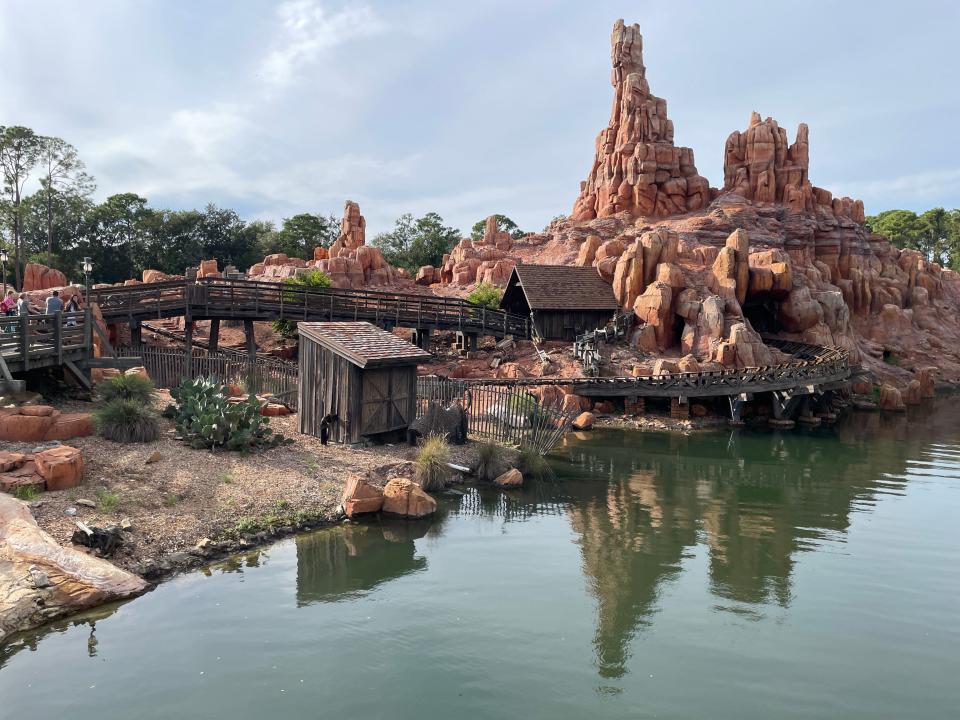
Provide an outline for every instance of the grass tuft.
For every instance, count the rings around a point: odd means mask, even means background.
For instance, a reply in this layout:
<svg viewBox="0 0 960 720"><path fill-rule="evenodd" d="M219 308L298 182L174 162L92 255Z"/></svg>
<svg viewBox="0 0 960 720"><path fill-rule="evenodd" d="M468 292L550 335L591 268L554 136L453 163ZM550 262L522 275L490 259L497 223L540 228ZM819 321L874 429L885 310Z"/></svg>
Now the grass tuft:
<svg viewBox="0 0 960 720"><path fill-rule="evenodd" d="M473 465L472 470L479 480L492 481L509 468L503 448L494 442L486 441L478 444L476 451L476 459Z"/></svg>
<svg viewBox="0 0 960 720"><path fill-rule="evenodd" d="M26 502L31 502L39 498L42 492L36 485L20 485L15 488L13 495L19 500Z"/></svg>
<svg viewBox="0 0 960 720"><path fill-rule="evenodd" d="M96 500L98 508L102 511L107 513L111 513L118 507L120 500L119 495L106 489L101 488L96 491Z"/></svg>
<svg viewBox="0 0 960 720"><path fill-rule="evenodd" d="M93 415L94 424L99 434L106 439L120 443L149 442L157 440L160 436L160 426L159 417L153 409L133 399L117 397L102 404Z"/></svg>
<svg viewBox="0 0 960 720"><path fill-rule="evenodd" d="M534 449L529 447L522 447L520 451L517 463L517 467L525 477L537 481L555 480L555 474L548 460Z"/></svg>
<svg viewBox="0 0 960 720"><path fill-rule="evenodd" d="M97 393L102 402L107 403L116 399L131 400L143 405L151 404L155 397L155 386L151 379L135 374L131 375L121 374L105 381L97 387Z"/></svg>
<svg viewBox="0 0 960 720"><path fill-rule="evenodd" d="M431 435L424 440L416 461L415 481L426 491L443 489L450 474L450 469L448 465L450 458L450 446L442 436L436 435Z"/></svg>

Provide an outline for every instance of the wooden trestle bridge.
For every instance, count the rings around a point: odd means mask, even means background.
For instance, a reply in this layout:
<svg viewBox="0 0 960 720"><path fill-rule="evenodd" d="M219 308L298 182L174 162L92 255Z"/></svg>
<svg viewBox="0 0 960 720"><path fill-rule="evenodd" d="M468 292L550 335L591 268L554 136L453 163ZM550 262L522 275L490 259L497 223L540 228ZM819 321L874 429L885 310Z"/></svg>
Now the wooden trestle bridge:
<svg viewBox="0 0 960 720"><path fill-rule="evenodd" d="M307 321L338 320L364 320L384 328L405 327L415 330L415 341L425 347L431 330L455 330L463 347L475 347L478 336L530 338L532 325L529 318L481 307L458 299L411 293L308 288L242 279L208 278L90 289L90 303L96 303L106 324L129 324L134 346L141 345L141 329L149 320L184 317L184 356L193 355L193 325L196 320L210 320L209 352L217 352L220 320L243 321L247 332L247 352L254 360L253 322L276 320ZM789 415L798 404L844 386L859 369L851 367L844 350L768 338L764 341L790 355L790 360L773 366L636 377L481 379L462 381L469 385L526 386L569 385L576 394L593 397L670 398L684 403L690 398L728 397L733 420L738 420L742 405L758 393L771 393L774 399L774 416ZM82 313L0 318L0 381L14 382L11 373L58 364L81 376L86 368L108 365L112 361L129 364L130 358L92 358L93 334L102 332L88 310Z"/></svg>

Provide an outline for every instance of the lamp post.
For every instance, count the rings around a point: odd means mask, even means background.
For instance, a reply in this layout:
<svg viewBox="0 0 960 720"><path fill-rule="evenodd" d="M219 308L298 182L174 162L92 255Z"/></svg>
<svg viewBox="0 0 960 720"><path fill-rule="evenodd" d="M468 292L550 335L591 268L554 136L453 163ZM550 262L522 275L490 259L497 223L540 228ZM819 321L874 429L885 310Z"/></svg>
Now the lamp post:
<svg viewBox="0 0 960 720"><path fill-rule="evenodd" d="M9 259L6 249L0 249L0 265L2 265L2 271L3 297L7 296L6 295L7 288L6 271L7 263Z"/></svg>
<svg viewBox="0 0 960 720"><path fill-rule="evenodd" d="M89 276L93 269L93 265L90 257L84 257L82 269L83 269L85 278L84 289L85 293L84 298L84 305L89 307Z"/></svg>

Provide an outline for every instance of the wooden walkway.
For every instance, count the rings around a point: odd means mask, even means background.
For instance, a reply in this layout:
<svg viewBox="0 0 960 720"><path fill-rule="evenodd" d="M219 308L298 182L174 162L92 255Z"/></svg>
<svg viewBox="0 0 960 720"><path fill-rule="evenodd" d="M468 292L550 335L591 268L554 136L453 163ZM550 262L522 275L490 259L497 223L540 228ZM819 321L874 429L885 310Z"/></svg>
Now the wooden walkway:
<svg viewBox="0 0 960 720"><path fill-rule="evenodd" d="M90 300L97 303L106 323L128 323L135 327L145 320L183 316L187 321L212 319L223 320L267 321L276 320L305 321L355 320L366 321L382 327L404 327L422 330L456 330L467 334L529 338L530 323L528 318L496 310L487 309L459 299L407 293L382 291L305 288L276 283L237 279L205 278L196 281L180 280L120 287L103 287L90 290Z"/></svg>
<svg viewBox="0 0 960 720"><path fill-rule="evenodd" d="M92 327L89 311L73 313L63 313L55 315L0 316L0 386L22 390L23 381L14 380L11 373L21 373L45 367L66 366L76 374L82 374L78 368L90 359L92 344Z"/></svg>

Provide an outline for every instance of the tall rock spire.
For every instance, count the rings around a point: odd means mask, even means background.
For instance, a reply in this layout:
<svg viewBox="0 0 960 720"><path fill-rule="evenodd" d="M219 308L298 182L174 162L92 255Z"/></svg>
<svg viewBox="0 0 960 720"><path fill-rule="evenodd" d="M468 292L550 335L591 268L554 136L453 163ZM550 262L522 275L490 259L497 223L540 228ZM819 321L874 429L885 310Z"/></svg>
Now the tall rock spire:
<svg viewBox="0 0 960 720"><path fill-rule="evenodd" d="M612 84L615 92L609 125L597 136L595 159L588 179L583 183L572 213L573 220L585 220L608 216L624 211L637 215L664 217L701 208L710 201L709 182L697 173L692 149L675 147L673 143L673 125L667 116L666 101L651 94L645 75L642 54L642 38L638 24L627 26L622 19L615 23L611 37Z"/></svg>

